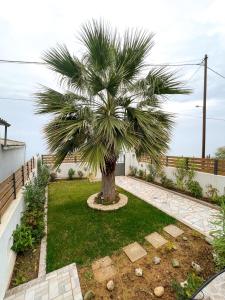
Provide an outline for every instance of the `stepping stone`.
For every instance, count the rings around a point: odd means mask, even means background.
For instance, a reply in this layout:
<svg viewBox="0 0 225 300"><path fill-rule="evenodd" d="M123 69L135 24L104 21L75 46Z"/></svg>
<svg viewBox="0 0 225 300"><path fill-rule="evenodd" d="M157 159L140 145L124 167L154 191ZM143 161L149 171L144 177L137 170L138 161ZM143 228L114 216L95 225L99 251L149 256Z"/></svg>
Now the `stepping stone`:
<svg viewBox="0 0 225 300"><path fill-rule="evenodd" d="M132 262L134 262L138 260L147 255L147 253L146 251L139 243L135 242L123 248L123 250L130 260Z"/></svg>
<svg viewBox="0 0 225 300"><path fill-rule="evenodd" d="M185 232L176 226L174 225L169 225L165 227L162 229L173 237L175 238L179 236Z"/></svg>
<svg viewBox="0 0 225 300"><path fill-rule="evenodd" d="M153 247L157 249L158 248L167 243L168 241L162 236L160 234L156 232L155 232L151 234L145 237L145 238Z"/></svg>
<svg viewBox="0 0 225 300"><path fill-rule="evenodd" d="M100 283L101 283L108 280L113 278L116 274L116 269L110 257L108 256L97 261L92 264L92 268L94 275L95 279Z"/></svg>
<svg viewBox="0 0 225 300"><path fill-rule="evenodd" d="M92 264L92 269L94 270L98 270L96 269L107 267L113 264L113 263L112 259L108 256L105 257L100 259L96 261Z"/></svg>

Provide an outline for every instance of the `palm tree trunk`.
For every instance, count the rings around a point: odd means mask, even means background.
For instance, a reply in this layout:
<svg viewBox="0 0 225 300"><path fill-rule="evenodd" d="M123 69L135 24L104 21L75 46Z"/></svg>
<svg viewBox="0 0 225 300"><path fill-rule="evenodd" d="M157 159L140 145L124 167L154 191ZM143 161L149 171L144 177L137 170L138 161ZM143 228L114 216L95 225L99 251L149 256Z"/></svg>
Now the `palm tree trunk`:
<svg viewBox="0 0 225 300"><path fill-rule="evenodd" d="M114 159L111 161L107 161L106 164L106 169L104 170L102 170L102 194L104 201L104 203L108 203L106 204L113 203L116 199L116 193L115 178L115 174L116 160Z"/></svg>

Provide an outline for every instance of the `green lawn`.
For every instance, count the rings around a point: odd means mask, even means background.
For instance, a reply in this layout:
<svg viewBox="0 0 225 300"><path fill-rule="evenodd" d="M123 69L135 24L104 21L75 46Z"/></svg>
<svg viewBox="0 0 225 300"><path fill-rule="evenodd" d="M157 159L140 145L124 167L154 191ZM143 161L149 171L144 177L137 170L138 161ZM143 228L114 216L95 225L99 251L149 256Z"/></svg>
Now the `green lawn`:
<svg viewBox="0 0 225 300"><path fill-rule="evenodd" d="M160 231L165 225L176 222L173 218L148 204L128 192L123 191L129 198L127 206L115 212L101 212L88 208L86 201L88 196L99 191L100 187L100 183L90 183L85 180L74 180L72 181L62 181L49 184L48 222L47 267L48 272L59 268L73 262L82 265L89 263L97 258L112 254L112 252L132 242L136 241L143 242L146 235L155 231Z"/></svg>

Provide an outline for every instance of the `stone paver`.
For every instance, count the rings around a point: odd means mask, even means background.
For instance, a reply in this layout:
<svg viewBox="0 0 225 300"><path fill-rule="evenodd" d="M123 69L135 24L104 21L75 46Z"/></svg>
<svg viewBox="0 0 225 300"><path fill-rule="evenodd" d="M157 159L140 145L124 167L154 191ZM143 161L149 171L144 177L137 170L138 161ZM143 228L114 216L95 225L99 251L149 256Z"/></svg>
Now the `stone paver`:
<svg viewBox="0 0 225 300"><path fill-rule="evenodd" d="M157 232L153 232L155 233L152 233L145 237L145 238L153 247L157 249L158 248L162 246L168 242L165 238L158 233Z"/></svg>
<svg viewBox="0 0 225 300"><path fill-rule="evenodd" d="M77 269L75 264L72 264L55 271L54 271L43 276L39 278L33 280L7 291L6 295L4 299L7 300L53 300L61 299L72 300L81 300L83 299L81 291Z"/></svg>
<svg viewBox="0 0 225 300"><path fill-rule="evenodd" d="M161 189L157 187L141 181L134 179L130 177L122 176L116 176L116 185L128 191L142 199L148 203L156 207L180 221L203 234L209 236L210 231L214 229L213 225L211 223L215 215L219 213L217 210L196 202L189 199L185 197L177 195L172 192Z"/></svg>
<svg viewBox="0 0 225 300"><path fill-rule="evenodd" d="M183 234L184 232L183 230L172 224L170 225L169 225L163 228L164 231L170 235L175 238Z"/></svg>
<svg viewBox="0 0 225 300"><path fill-rule="evenodd" d="M198 293L198 295L193 298L197 300L203 299L218 300L224 300L225 298L225 270L224 272L220 274L207 285L206 286L202 291Z"/></svg>
<svg viewBox="0 0 225 300"><path fill-rule="evenodd" d="M130 244L123 248L123 250L128 257L131 261L132 262L134 262L138 260L147 255L147 253L146 251L139 243L135 242L131 244Z"/></svg>
<svg viewBox="0 0 225 300"><path fill-rule="evenodd" d="M92 269L96 280L101 283L105 281L113 278L116 274L116 269L114 265L113 266L113 262L109 256L107 256L103 258L96 261L92 264Z"/></svg>

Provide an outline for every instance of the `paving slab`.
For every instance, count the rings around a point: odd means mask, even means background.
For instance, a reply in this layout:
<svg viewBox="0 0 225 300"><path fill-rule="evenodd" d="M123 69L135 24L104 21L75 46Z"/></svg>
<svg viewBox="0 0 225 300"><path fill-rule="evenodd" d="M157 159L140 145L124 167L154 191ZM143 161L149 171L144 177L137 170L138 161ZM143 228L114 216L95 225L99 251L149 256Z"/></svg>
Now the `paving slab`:
<svg viewBox="0 0 225 300"><path fill-rule="evenodd" d="M157 249L158 248L162 246L168 242L168 240L166 240L163 236L156 232L155 232L153 233L152 233L145 237L145 238L153 247Z"/></svg>
<svg viewBox="0 0 225 300"><path fill-rule="evenodd" d="M93 270L94 276L97 282L101 283L108 280L113 279L111 278L115 277L116 273L116 269L114 265L110 265L108 266Z"/></svg>
<svg viewBox="0 0 225 300"><path fill-rule="evenodd" d="M123 250L128 257L131 261L132 262L134 262L138 260L147 255L147 253L146 251L139 243L135 242L131 244L130 244L123 248Z"/></svg>
<svg viewBox="0 0 225 300"><path fill-rule="evenodd" d="M170 225L169 225L163 228L163 230L169 234L173 237L175 238L183 234L184 232L183 230L172 224Z"/></svg>
<svg viewBox="0 0 225 300"><path fill-rule="evenodd" d="M97 270L97 269L106 267L112 265L113 263L112 259L108 256L105 257L100 259L92 263L92 268L93 270Z"/></svg>

